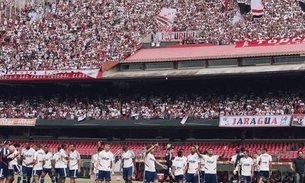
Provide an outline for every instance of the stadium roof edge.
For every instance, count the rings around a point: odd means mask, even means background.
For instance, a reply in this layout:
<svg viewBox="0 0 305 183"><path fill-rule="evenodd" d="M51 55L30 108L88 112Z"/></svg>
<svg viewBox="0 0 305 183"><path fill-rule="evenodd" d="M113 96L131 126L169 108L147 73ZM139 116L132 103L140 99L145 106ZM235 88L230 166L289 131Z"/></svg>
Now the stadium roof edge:
<svg viewBox="0 0 305 183"><path fill-rule="evenodd" d="M209 46L183 47L177 47L148 49L144 49L140 50L133 55L122 61L119 63L137 63L160 62L183 61L197 60L214 59L246 58L253 57L280 56L297 55L305 54L305 44L296 44L292 45L268 46L246 47L240 48L236 48L235 45Z"/></svg>

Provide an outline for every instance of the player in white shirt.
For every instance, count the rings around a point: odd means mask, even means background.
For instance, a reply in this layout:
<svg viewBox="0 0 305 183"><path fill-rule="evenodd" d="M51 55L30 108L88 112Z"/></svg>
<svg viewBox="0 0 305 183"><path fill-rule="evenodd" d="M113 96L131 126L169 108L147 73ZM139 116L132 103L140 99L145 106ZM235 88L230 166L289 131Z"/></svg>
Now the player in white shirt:
<svg viewBox="0 0 305 183"><path fill-rule="evenodd" d="M259 179L258 183L262 183L264 181L262 180L266 180L269 179L272 172L272 159L271 154L270 156L267 152L267 150L265 147L262 151L262 153L259 157L259 169L260 167L259 175Z"/></svg>
<svg viewBox="0 0 305 183"><path fill-rule="evenodd" d="M200 168L200 182L204 182L205 172L205 160L203 156L199 156L200 160L200 165L201 163ZM204 155L208 154L207 153L207 151L205 151L201 154Z"/></svg>
<svg viewBox="0 0 305 183"><path fill-rule="evenodd" d="M207 155L198 154L199 150L198 152L198 146L196 146L197 150L197 154L200 156L198 157L203 157L205 161L205 168L204 166L205 172L205 183L217 183L217 162L219 158L219 157L223 157L224 153L225 155L226 149L227 147L225 146L223 150L221 155L214 155L214 151L213 148L209 148L208 150L208 154Z"/></svg>
<svg viewBox="0 0 305 183"><path fill-rule="evenodd" d="M106 183L109 183L111 180L111 175L115 174L114 173L115 158L113 154L110 150L110 143L105 143L103 151L99 152L98 156L97 165L99 171L98 174L97 179L99 183L101 183L105 180Z"/></svg>
<svg viewBox="0 0 305 183"><path fill-rule="evenodd" d="M186 170L187 170L186 178L186 182L189 183L198 183L199 181L199 176L200 166L201 164L200 159L197 153L197 148L194 146L191 147L191 152L187 157L187 166Z"/></svg>
<svg viewBox="0 0 305 183"><path fill-rule="evenodd" d="M136 167L134 166L135 160L135 155L133 151L129 150L127 145L123 145L123 151L121 159L121 166L120 173L122 168L123 170L123 178L125 181L125 183L131 183L132 179L133 167Z"/></svg>
<svg viewBox="0 0 305 183"><path fill-rule="evenodd" d="M36 151L32 148L30 146L30 142L26 142L25 144L25 148L21 150L22 167L23 183L30 183L30 182L32 175L34 161L34 155Z"/></svg>
<svg viewBox="0 0 305 183"><path fill-rule="evenodd" d="M75 179L77 179L77 174L81 172L81 159L80 154L76 149L76 145L74 144L73 143L70 147L69 161L70 178L70 183L75 183Z"/></svg>
<svg viewBox="0 0 305 183"><path fill-rule="evenodd" d="M40 183L44 183L45 177L48 174L51 179L52 183L56 182L55 181L54 177L54 173L52 171L52 165L53 155L50 151L49 153L49 147L47 146L44 147L45 156L43 165L43 169L40 181Z"/></svg>
<svg viewBox="0 0 305 183"><path fill-rule="evenodd" d="M254 170L253 181L251 182L255 182L257 183L259 178L258 176L259 172L259 164L258 166L259 160L259 154L257 154L261 152L260 151L259 149L258 151L253 153L253 162Z"/></svg>
<svg viewBox="0 0 305 183"><path fill-rule="evenodd" d="M253 160L250 156L249 158L249 153L246 149L243 153L244 157L241 158L239 162L238 171L239 177L241 177L241 181L245 183L251 183L251 177L253 177L254 170L253 161Z"/></svg>
<svg viewBox="0 0 305 183"><path fill-rule="evenodd" d="M20 148L20 144L16 143L15 145L14 143L15 150L12 154L7 157L12 160L10 162L9 160L8 169L8 178L7 176L8 183L12 183L14 181L14 177L15 173L18 173L18 179L17 183L20 183L21 179L21 170L18 164L18 160L20 159L19 148Z"/></svg>
<svg viewBox="0 0 305 183"><path fill-rule="evenodd" d="M90 168L90 173L89 171L90 176L93 175L94 175L94 179L97 183L98 168L99 167L96 167L97 162L98 160L98 156L99 152L101 152L103 150L101 146L100 148L99 146L98 151L97 153L92 155L91 159Z"/></svg>
<svg viewBox="0 0 305 183"><path fill-rule="evenodd" d="M61 148L59 152L58 153L59 158L58 156L59 161L57 162L59 178L60 179L60 183L65 183L65 180L67 176L67 164L69 159L67 154L66 153L67 146L64 142L61 146Z"/></svg>
<svg viewBox="0 0 305 183"><path fill-rule="evenodd" d="M52 168L54 172L55 182L55 183L59 183L59 165L61 158L60 160L60 156L59 152L61 149L61 147L58 147L58 152L57 152L53 155L52 164Z"/></svg>
<svg viewBox="0 0 305 183"><path fill-rule="evenodd" d="M177 183L183 183L183 182L185 179L184 175L186 170L186 161L183 157L183 151L179 150L178 152L178 156L173 160L171 172L171 177L172 175L173 179L175 179Z"/></svg>
<svg viewBox="0 0 305 183"><path fill-rule="evenodd" d="M155 165L156 163L164 169L168 168L166 167L168 166L163 165L157 160L155 158L153 154L154 154L154 148L158 146L158 142L157 144L153 145L150 146L144 154L144 163L145 167L144 178L144 183L155 182L153 183L158 183L158 179L156 170Z"/></svg>
<svg viewBox="0 0 305 183"><path fill-rule="evenodd" d="M33 183L39 183L40 177L42 173L44 160L45 158L45 153L43 149L42 151L41 144L36 144L35 147L36 153L35 151L33 162L34 160L33 173L34 178Z"/></svg>

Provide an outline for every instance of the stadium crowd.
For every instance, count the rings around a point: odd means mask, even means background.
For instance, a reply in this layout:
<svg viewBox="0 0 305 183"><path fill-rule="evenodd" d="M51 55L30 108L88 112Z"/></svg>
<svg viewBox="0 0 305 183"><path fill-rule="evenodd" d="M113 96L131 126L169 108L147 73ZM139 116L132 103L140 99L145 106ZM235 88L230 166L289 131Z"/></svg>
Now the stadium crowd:
<svg viewBox="0 0 305 183"><path fill-rule="evenodd" d="M221 2L212 0L199 1L181 0L153 0L148 3L143 0L67 0L57 1L46 0L44 4L28 4L20 10L11 10L11 0L0 4L0 24L1 28L0 41L0 70L4 73L13 70L79 69L100 68L101 63L105 61L121 60L135 53L141 46L142 39L147 35L160 31L155 18L164 7L177 9L177 15L174 26L172 31L187 31L194 30L200 32L195 41L203 43L226 44L233 44L238 40L244 40L267 39L299 36L303 34L304 20L301 9L297 2L285 0L271 0L265 7L265 15L260 19L252 21L249 15L239 16L238 4L234 1L229 1L228 11L222 11Z"/></svg>
<svg viewBox="0 0 305 183"><path fill-rule="evenodd" d="M243 93L227 94L212 94L208 93L196 94L161 94L157 95L133 94L122 94L119 96L93 93L85 95L61 94L29 96L7 94L0 97L0 118L27 118L50 119L67 119L71 120L76 119L81 116L91 119L107 120L112 119L181 119L186 115L193 119L211 119L226 115L272 115L295 114L302 114L305 112L304 97L301 93L287 92L257 94L251 93L247 94Z"/></svg>

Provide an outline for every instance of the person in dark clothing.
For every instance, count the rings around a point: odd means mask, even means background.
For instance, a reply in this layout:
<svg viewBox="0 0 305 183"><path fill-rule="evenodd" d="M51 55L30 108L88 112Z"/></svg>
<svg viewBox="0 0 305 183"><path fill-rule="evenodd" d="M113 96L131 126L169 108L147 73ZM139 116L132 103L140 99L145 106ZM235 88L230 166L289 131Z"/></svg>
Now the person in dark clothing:
<svg viewBox="0 0 305 183"><path fill-rule="evenodd" d="M170 179L170 183L174 183L172 182L174 181L171 175L171 171L173 156L173 147L171 146L172 147L168 147L167 150L168 151L165 156L165 162L166 160L165 166L166 164L167 168L164 172L164 176L162 181L161 182L161 183L165 183L164 182L167 178L168 176Z"/></svg>
<svg viewBox="0 0 305 183"><path fill-rule="evenodd" d="M304 183L304 181L305 173L304 175L305 167L304 169L305 163L305 159L303 159L303 153L302 151L298 151L298 156L293 162L291 165L291 170L295 172L295 182L298 183Z"/></svg>
<svg viewBox="0 0 305 183"><path fill-rule="evenodd" d="M9 149L10 142L8 141L4 141L3 144L2 148L0 152L0 183L3 183L5 178L7 178L9 174L8 167L9 161L13 160L12 159L8 157L8 156L12 154L14 152L10 152Z"/></svg>

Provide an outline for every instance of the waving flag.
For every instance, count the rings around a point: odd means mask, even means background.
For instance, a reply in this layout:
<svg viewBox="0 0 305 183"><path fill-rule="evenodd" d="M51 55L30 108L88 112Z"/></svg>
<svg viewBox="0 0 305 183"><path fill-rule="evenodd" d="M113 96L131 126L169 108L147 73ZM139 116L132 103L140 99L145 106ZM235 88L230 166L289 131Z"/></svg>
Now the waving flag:
<svg viewBox="0 0 305 183"><path fill-rule="evenodd" d="M259 18L263 16L264 14L264 2L263 4L262 0L251 0L251 11L253 18Z"/></svg>
<svg viewBox="0 0 305 183"><path fill-rule="evenodd" d="M298 0L299 2L299 4L304 14L305 12L305 0Z"/></svg>
<svg viewBox="0 0 305 183"><path fill-rule="evenodd" d="M162 30L167 32L171 31L172 28L174 23L174 19L176 18L176 13L177 13L176 9L164 8L163 8L158 16L156 17L157 21L157 22L159 26Z"/></svg>
<svg viewBox="0 0 305 183"><path fill-rule="evenodd" d="M228 0L222 0L222 8L223 12L226 11L228 11L229 7L228 6Z"/></svg>

